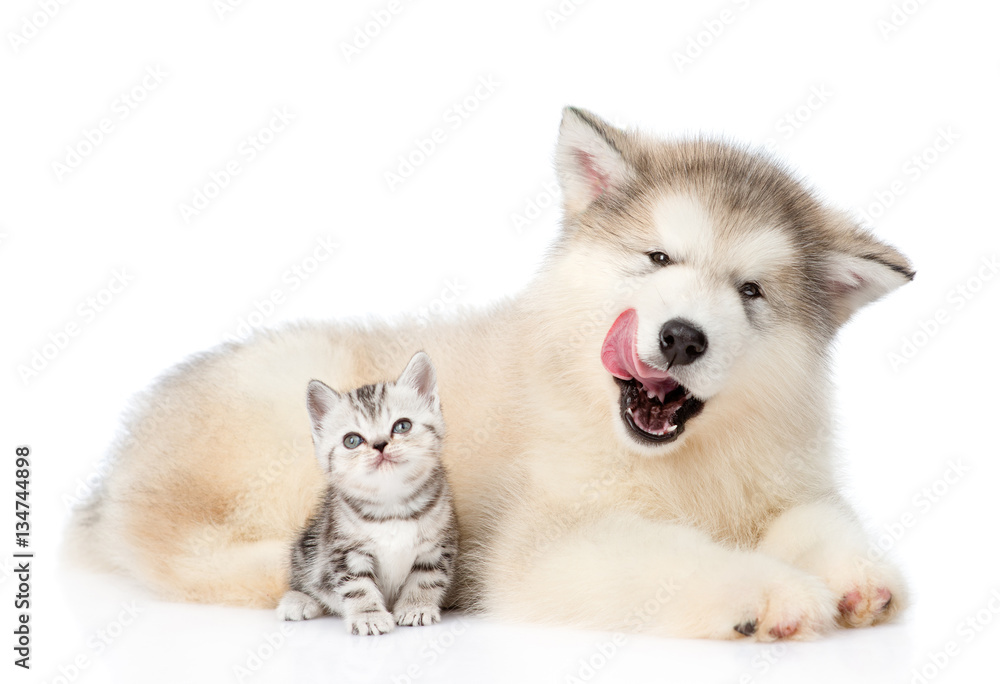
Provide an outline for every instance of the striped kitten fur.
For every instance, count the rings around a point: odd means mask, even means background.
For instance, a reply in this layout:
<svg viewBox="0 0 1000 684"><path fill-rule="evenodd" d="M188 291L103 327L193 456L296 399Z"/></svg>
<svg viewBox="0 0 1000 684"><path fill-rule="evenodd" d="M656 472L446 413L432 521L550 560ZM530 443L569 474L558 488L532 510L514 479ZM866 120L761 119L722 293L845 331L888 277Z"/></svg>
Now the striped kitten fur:
<svg viewBox="0 0 1000 684"><path fill-rule="evenodd" d="M316 454L329 482L321 508L307 524L291 554L290 589L278 604L278 616L286 620L310 619L328 613L342 616L350 633L364 635L385 634L396 625L428 625L440 620L440 609L450 584L457 548L457 530L451 492L439 457L444 428L434 369L427 354L418 351L396 381L363 386L348 393L338 393L316 379L309 383L307 402Z"/></svg>

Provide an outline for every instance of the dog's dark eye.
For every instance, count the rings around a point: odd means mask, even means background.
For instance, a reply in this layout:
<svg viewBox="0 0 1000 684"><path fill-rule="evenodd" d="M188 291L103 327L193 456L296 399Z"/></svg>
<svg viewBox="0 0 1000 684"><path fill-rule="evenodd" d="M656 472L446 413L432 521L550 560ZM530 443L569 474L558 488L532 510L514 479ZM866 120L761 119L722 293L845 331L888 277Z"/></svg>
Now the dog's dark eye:
<svg viewBox="0 0 1000 684"><path fill-rule="evenodd" d="M753 282L748 282L741 285L739 289L740 294L749 299L757 298L764 296L758 284Z"/></svg>
<svg viewBox="0 0 1000 684"><path fill-rule="evenodd" d="M648 253L648 255L653 264L660 266L665 266L671 263L669 256L665 253L658 251Z"/></svg>

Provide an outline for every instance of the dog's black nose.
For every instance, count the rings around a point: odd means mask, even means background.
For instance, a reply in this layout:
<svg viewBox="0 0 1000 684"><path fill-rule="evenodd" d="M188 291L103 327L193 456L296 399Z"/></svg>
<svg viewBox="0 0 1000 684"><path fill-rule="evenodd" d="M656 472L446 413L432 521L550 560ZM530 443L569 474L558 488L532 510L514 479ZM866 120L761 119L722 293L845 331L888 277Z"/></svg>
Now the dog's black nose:
<svg viewBox="0 0 1000 684"><path fill-rule="evenodd" d="M704 354L708 345L708 340L702 331L690 323L682 319L676 318L665 323L661 329L659 337L660 348L669 364L683 366L691 363Z"/></svg>
<svg viewBox="0 0 1000 684"><path fill-rule="evenodd" d="M372 444L372 447L381 453L382 453L389 442L383 441Z"/></svg>

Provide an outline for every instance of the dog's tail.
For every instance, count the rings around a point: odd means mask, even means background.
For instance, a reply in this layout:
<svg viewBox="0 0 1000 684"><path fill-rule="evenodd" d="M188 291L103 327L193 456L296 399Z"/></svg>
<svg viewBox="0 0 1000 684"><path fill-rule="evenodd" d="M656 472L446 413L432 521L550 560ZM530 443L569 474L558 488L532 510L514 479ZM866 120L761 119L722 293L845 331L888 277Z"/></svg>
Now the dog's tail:
<svg viewBox="0 0 1000 684"><path fill-rule="evenodd" d="M171 568L147 567L139 579L165 598L179 601L220 604L259 608L275 608L288 588L288 543L284 540L259 540L226 544L208 549L193 549L175 558Z"/></svg>
<svg viewBox="0 0 1000 684"><path fill-rule="evenodd" d="M135 521L116 519L114 504L99 490L91 498L76 509L66 530L63 546L64 561L76 568L92 572L113 573L129 577L162 598L168 600L263 608L274 608L288 588L288 569L289 541L284 539L232 540L232 531L210 524L188 527L186 532L152 537L147 529L138 529Z"/></svg>
<svg viewBox="0 0 1000 684"><path fill-rule="evenodd" d="M64 562L72 566L96 572L108 572L116 569L109 555L99 552L103 545L100 538L100 532L104 509L104 489L103 484L92 492L86 500L79 502L71 512L71 518L65 530L61 552Z"/></svg>

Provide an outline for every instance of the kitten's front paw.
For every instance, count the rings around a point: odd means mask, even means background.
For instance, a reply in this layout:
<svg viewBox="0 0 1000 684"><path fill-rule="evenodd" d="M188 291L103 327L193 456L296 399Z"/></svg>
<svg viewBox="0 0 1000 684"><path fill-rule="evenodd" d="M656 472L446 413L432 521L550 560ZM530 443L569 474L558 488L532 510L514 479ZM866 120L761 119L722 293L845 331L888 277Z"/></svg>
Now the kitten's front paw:
<svg viewBox="0 0 1000 684"><path fill-rule="evenodd" d="M387 611L381 610L360 613L346 618L345 621L348 632L352 634L365 636L386 634L394 628L393 616Z"/></svg>
<svg viewBox="0 0 1000 684"><path fill-rule="evenodd" d="M733 622L731 635L735 637L744 636L753 637L759 641L772 641L782 639L809 640L830 629L834 624L836 599L827 586L819 579L789 566L780 567L776 562L770 569L764 568L767 575L762 577L756 572L751 574L757 576L757 586L749 588Z"/></svg>
<svg viewBox="0 0 1000 684"><path fill-rule="evenodd" d="M296 591L288 591L281 600L276 610L279 619L289 621L296 621L312 619L321 615L323 611L321 604L309 595Z"/></svg>
<svg viewBox="0 0 1000 684"><path fill-rule="evenodd" d="M440 610L438 606L429 605L427 606L405 606L397 608L394 612L394 616L397 624L401 626L421 626L434 624L440 621Z"/></svg>

